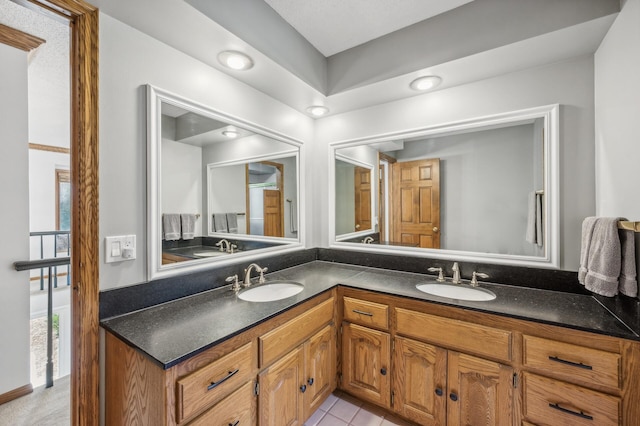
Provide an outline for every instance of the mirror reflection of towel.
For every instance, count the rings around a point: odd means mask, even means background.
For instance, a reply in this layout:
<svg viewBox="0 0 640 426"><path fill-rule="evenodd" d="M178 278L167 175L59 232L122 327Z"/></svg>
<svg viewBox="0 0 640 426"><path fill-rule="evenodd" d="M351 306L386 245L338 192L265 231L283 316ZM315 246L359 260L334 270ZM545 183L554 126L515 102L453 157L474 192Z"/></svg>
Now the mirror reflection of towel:
<svg viewBox="0 0 640 426"><path fill-rule="evenodd" d="M182 233L182 240L189 240L194 238L195 232L196 214L180 214L181 221Z"/></svg>
<svg viewBox="0 0 640 426"><path fill-rule="evenodd" d="M219 213L217 214L213 214L213 218L214 230L215 232L219 232L228 233L227 216L227 215L223 213Z"/></svg>
<svg viewBox="0 0 640 426"><path fill-rule="evenodd" d="M526 241L541 247L543 246L543 221L542 198L542 194L538 194L534 191L529 194L528 201L528 211L526 235Z"/></svg>
<svg viewBox="0 0 640 426"><path fill-rule="evenodd" d="M235 213L227 213L226 216L227 224L229 233L238 233L237 214Z"/></svg>
<svg viewBox="0 0 640 426"><path fill-rule="evenodd" d="M163 227L164 239L168 241L172 241L180 239L181 233L181 223L179 214L163 214Z"/></svg>

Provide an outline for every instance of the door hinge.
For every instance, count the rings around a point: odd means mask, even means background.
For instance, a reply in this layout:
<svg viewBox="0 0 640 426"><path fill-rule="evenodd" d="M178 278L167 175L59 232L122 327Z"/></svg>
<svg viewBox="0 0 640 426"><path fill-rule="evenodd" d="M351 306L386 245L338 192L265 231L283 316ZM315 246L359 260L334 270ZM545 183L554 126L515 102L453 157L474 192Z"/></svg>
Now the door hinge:
<svg viewBox="0 0 640 426"><path fill-rule="evenodd" d="M390 404L392 408L394 405L394 401L395 393L393 390L391 393L391 399Z"/></svg>
<svg viewBox="0 0 640 426"><path fill-rule="evenodd" d="M517 373L514 373L513 376L513 388L517 388L518 386L518 377Z"/></svg>
<svg viewBox="0 0 640 426"><path fill-rule="evenodd" d="M339 373L338 376L338 380L341 385L342 382L342 373Z"/></svg>
<svg viewBox="0 0 640 426"><path fill-rule="evenodd" d="M395 349L395 338L393 338L391 342L391 350L394 351Z"/></svg>
<svg viewBox="0 0 640 426"><path fill-rule="evenodd" d="M259 396L260 390L260 386L259 382L256 381L254 387L254 394L255 396Z"/></svg>

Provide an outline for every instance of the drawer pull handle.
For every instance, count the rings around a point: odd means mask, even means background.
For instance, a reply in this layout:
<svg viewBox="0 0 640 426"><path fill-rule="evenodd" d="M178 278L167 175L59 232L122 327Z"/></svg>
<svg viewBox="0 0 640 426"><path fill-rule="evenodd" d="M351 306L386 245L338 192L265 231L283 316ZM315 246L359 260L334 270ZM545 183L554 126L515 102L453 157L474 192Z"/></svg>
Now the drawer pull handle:
<svg viewBox="0 0 640 426"><path fill-rule="evenodd" d="M441 388L437 388L436 387L435 392L437 396L442 396L443 394L443 390Z"/></svg>
<svg viewBox="0 0 640 426"><path fill-rule="evenodd" d="M238 420L234 423L229 423L228 426L237 426L239 424L239 420Z"/></svg>
<svg viewBox="0 0 640 426"><path fill-rule="evenodd" d="M564 413L572 415L588 420L592 420L594 419L592 416L585 414L581 411L578 412L561 407L558 403L552 404L554 403L549 403L549 407L560 411Z"/></svg>
<svg viewBox="0 0 640 426"><path fill-rule="evenodd" d="M237 369L233 371L229 371L228 375L220 380L216 382L212 382L210 383L212 384L208 385L207 390L209 391L213 389L227 380L239 372L239 369Z"/></svg>
<svg viewBox="0 0 640 426"><path fill-rule="evenodd" d="M562 359L556 356L548 356L549 360L567 365L589 370L592 370L593 368L592 366L581 363L578 363Z"/></svg>
<svg viewBox="0 0 640 426"><path fill-rule="evenodd" d="M373 317L374 314L372 313L359 310L353 309L352 312L362 315Z"/></svg>

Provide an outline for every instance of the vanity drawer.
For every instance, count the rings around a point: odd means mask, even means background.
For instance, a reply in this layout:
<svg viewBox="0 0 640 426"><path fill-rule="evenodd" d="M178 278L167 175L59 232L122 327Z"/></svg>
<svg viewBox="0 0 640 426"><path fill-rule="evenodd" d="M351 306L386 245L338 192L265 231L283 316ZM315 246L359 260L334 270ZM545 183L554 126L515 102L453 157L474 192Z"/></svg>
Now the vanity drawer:
<svg viewBox="0 0 640 426"><path fill-rule="evenodd" d="M621 383L620 369L621 365L621 356L618 354L542 338L523 335L523 366L543 370L546 374L572 382L589 385L596 385L619 390Z"/></svg>
<svg viewBox="0 0 640 426"><path fill-rule="evenodd" d="M280 358L289 352L307 338L333 320L334 314L334 298L330 298L297 317L266 334L262 335L259 339L259 356L261 368Z"/></svg>
<svg viewBox="0 0 640 426"><path fill-rule="evenodd" d="M440 346L487 357L487 358L508 361L512 360L511 351L512 333L508 331L432 315L400 308L395 308L397 319L397 333L403 335L436 344Z"/></svg>
<svg viewBox="0 0 640 426"><path fill-rule="evenodd" d="M253 374L255 362L254 357L255 350L253 341L178 380L177 385L177 420L180 422L205 408L214 404L221 400L237 388L240 384L248 381Z"/></svg>
<svg viewBox="0 0 640 426"><path fill-rule="evenodd" d="M543 377L528 373L524 373L523 380L523 404L524 416L530 421L538 425L588 426L608 426L619 425L621 412L621 402L619 398L591 390L575 385Z"/></svg>
<svg viewBox="0 0 640 426"><path fill-rule="evenodd" d="M345 296L343 299L344 315L344 320L354 323L388 330L388 306L386 305Z"/></svg>
<svg viewBox="0 0 640 426"><path fill-rule="evenodd" d="M254 382L250 381L237 390L200 416L188 424L190 426L226 426L230 425L247 426L256 425L257 403L257 398L254 393Z"/></svg>

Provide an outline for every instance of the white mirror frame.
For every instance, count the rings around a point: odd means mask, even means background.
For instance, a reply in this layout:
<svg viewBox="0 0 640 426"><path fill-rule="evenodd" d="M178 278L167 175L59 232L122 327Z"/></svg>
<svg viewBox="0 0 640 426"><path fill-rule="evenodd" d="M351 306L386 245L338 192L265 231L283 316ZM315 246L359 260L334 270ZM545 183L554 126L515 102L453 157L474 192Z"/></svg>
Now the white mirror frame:
<svg viewBox="0 0 640 426"><path fill-rule="evenodd" d="M332 189L335 191L335 160L339 160L353 165L369 169L370 173L371 183L374 179L374 165L359 161L343 155L336 153L333 160L334 162L334 170L332 175L334 180ZM336 236L337 241L350 239L360 236L365 236L374 232L373 228L365 230L357 231ZM375 203L372 202L370 207L371 209L370 216L372 220L372 227L375 227L374 220L377 215L375 207ZM335 229L335 209L333 212L334 224ZM335 207L335 193L334 194L334 209ZM377 194L375 198L377 201Z"/></svg>
<svg viewBox="0 0 640 426"><path fill-rule="evenodd" d="M305 248L305 193L300 189L305 187L304 143L300 141L270 129L181 97L177 95L147 84L147 279L150 280L207 269L216 266L223 266L243 260L250 261L263 257L295 251ZM167 103L221 121L231 124L288 144L293 147L289 154L297 151L298 205L298 239L278 239L282 246L272 247L241 252L215 258L205 258L162 265L161 260L162 251L161 222L162 189L160 179L161 150L157 141L161 141L161 103Z"/></svg>
<svg viewBox="0 0 640 426"><path fill-rule="evenodd" d="M428 258L548 268L559 268L560 262L559 213L560 200L559 149L559 113L560 105L555 104L504 113L413 129L348 140L334 142L329 144L329 198L328 203L329 225L329 244L330 248L397 255L405 255ZM335 237L335 168L336 150L371 143L376 143L393 140L421 137L435 137L446 134L519 122L538 118L544 118L544 170L545 216L547 220L544 232L545 247L543 256L533 256L511 255L440 249L374 245L340 241L344 236Z"/></svg>
<svg viewBox="0 0 640 426"><path fill-rule="evenodd" d="M212 186L212 180L211 173L212 169L228 166L241 165L256 162L274 160L289 157L295 157L297 165L300 163L300 157L297 150L288 150L266 155L248 157L239 161L234 160L207 164L207 192ZM207 222L207 235L213 237L228 238L232 236L233 239L272 242L282 244L282 243L297 242L298 239L278 237L273 237L249 234L232 234L215 232L211 231L212 227L212 216L208 213ZM211 197L208 197L208 211L212 213L213 209ZM296 165L296 182L300 182L301 176L299 172L299 167ZM296 190L296 196L299 201L301 194L299 186ZM296 211L297 224L300 223L299 207Z"/></svg>

